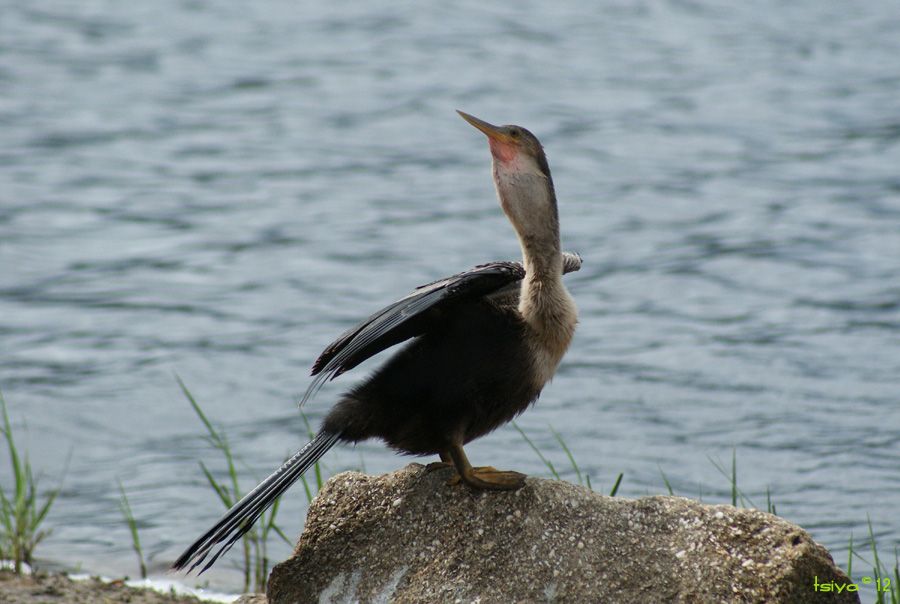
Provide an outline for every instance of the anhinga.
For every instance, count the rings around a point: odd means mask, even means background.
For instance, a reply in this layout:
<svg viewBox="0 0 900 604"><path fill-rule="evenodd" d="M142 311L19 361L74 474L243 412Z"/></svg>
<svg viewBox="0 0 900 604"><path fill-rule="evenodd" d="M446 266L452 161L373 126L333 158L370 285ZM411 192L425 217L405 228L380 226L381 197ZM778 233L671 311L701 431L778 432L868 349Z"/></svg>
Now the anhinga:
<svg viewBox="0 0 900 604"><path fill-rule="evenodd" d="M521 245L523 262L495 262L422 286L344 333L322 353L311 369L315 378L302 401L306 401L325 381L334 378L388 347L413 339L366 380L342 396L329 413L315 438L236 504L217 523L182 554L172 568L199 567L217 544L223 544L201 570L206 570L246 532L262 513L334 444L380 438L396 451L416 455L439 455L443 463L456 467L456 479L476 489L512 490L524 485L524 474L470 465L462 446L513 419L535 401L553 375L572 338L577 320L577 309L562 280L563 273L580 268L579 256L561 252L556 198L547 160L539 140L525 128L513 125L498 127L459 111L462 118L487 135L493 160L493 177L501 207L513 225Z"/></svg>

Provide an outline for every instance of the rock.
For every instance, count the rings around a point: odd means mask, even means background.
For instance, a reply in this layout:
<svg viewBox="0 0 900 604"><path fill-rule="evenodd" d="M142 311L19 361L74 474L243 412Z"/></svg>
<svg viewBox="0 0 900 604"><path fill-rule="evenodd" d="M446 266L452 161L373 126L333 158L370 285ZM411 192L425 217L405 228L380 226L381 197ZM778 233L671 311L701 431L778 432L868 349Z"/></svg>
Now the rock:
<svg viewBox="0 0 900 604"><path fill-rule="evenodd" d="M415 464L378 478L350 472L333 476L313 502L294 556L272 569L267 595L270 604L321 602L465 602L497 603L530 602L822 602L823 594L815 591L814 583L850 584L850 580L836 567L828 552L802 529L778 517L757 511L722 505L706 505L680 497L658 496L632 500L604 496L565 482L531 478L518 492L475 492L463 485L447 486L450 469L428 472L422 465ZM855 593L826 593L827 602L859 602Z"/></svg>

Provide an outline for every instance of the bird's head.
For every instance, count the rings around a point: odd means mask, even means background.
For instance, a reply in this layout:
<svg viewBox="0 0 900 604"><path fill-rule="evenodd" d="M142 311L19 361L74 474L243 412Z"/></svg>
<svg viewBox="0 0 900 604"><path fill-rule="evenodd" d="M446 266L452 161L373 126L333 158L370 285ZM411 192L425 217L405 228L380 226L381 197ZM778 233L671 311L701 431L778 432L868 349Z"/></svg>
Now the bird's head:
<svg viewBox="0 0 900 604"><path fill-rule="evenodd" d="M487 136L492 156L501 169L508 172L528 173L549 178L550 173L543 147L535 135L523 127L515 125L496 126L461 111L457 111L464 119Z"/></svg>
<svg viewBox="0 0 900 604"><path fill-rule="evenodd" d="M527 239L537 240L542 245L550 245L553 240L558 241L558 220L555 194L548 164L542 145L532 133L523 127L515 125L496 126L458 110L464 119L487 136L493 158L493 174L501 207L508 216L524 245Z"/></svg>

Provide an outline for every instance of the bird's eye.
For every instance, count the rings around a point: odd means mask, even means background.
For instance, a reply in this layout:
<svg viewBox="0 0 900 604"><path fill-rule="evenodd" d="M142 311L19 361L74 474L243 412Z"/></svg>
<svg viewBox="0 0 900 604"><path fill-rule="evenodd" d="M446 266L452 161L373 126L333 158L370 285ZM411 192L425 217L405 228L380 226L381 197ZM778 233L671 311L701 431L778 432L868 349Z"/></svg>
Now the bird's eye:
<svg viewBox="0 0 900 604"><path fill-rule="evenodd" d="M520 133L519 129L515 128L513 128L512 130L511 128L510 135L513 137L517 137L521 134Z"/></svg>

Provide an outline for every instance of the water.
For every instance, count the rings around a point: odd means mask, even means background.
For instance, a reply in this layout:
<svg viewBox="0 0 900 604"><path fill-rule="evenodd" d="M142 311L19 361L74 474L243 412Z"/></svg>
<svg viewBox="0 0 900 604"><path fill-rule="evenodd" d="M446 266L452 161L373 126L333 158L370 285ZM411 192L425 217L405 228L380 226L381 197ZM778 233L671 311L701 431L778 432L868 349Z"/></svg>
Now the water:
<svg viewBox="0 0 900 604"><path fill-rule="evenodd" d="M172 376L179 374L239 451L249 486L305 440L296 406L315 355L347 326L416 285L484 261L518 257L514 236L494 201L485 140L452 112L457 107L494 122L524 124L544 141L557 184L565 247L585 256L584 269L567 280L582 312L577 337L554 382L519 424L560 468L568 465L547 425L561 433L584 470L603 491L624 471L623 496L663 493L662 469L678 493L714 502L729 501L729 484L709 459L727 464L736 449L740 487L761 507L768 487L781 515L806 527L844 563L849 536L862 540L868 513L885 554L900 542L900 353L900 224L899 11L894 2L722 4L711 0L556 4L523 1L501 9L474 2L429 7L416 3L315 7L285 1L235 6L192 0L129 3L83 1L4 3L0 34L0 384L34 467L50 487L68 464L62 494L48 521L55 532L38 551L46 560L112 575L137 572L119 510L116 479L127 488L153 569L159 572L221 512L196 463L222 468ZM510 426L470 446L472 460L539 474L547 470ZM333 451L325 460L327 472L363 466L369 472L389 471L407 462L372 443ZM364 368L327 387L307 409L314 422ZM285 530L293 536L302 528L303 494L294 491L281 511ZM233 587L237 577L224 563L213 583Z"/></svg>

